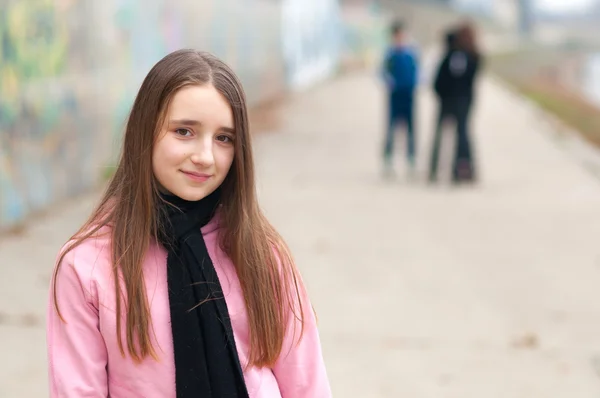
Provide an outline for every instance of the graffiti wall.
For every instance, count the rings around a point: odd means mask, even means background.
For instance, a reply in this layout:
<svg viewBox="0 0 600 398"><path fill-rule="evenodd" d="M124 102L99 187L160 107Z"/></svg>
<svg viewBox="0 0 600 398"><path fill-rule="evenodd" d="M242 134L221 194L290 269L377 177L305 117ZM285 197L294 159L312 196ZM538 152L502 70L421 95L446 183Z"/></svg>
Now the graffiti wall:
<svg viewBox="0 0 600 398"><path fill-rule="evenodd" d="M151 66L168 52L185 46L208 50L225 59L241 77L251 104L264 100L287 88L298 62L292 66L284 61L282 41L282 2L278 0L181 0L170 2L166 0L0 0L0 230L15 224L35 211L87 190L102 178L105 169L116 157L125 120L137 89Z"/></svg>
<svg viewBox="0 0 600 398"><path fill-rule="evenodd" d="M331 75L337 65L339 59L340 45L339 41L341 28L339 5L337 0L282 0L282 27L281 32L286 79L291 88L298 89L309 86Z"/></svg>

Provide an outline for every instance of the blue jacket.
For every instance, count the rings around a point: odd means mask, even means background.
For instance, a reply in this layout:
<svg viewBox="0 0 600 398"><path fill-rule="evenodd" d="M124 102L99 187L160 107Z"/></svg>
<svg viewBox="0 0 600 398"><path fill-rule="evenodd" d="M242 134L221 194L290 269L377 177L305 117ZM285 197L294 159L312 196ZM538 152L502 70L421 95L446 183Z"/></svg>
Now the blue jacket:
<svg viewBox="0 0 600 398"><path fill-rule="evenodd" d="M418 82L418 63L416 51L413 47L406 46L400 47L392 47L386 53L382 67L382 73L387 86L391 93L412 93L416 87Z"/></svg>

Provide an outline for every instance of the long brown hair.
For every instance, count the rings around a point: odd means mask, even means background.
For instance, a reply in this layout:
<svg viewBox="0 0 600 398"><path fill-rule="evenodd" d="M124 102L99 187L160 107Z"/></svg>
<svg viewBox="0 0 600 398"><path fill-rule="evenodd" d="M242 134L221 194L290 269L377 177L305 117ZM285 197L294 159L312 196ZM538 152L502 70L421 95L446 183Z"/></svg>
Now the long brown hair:
<svg viewBox="0 0 600 398"><path fill-rule="evenodd" d="M220 246L233 261L241 284L249 321L250 341L249 366L272 366L281 352L285 334L292 316L303 322L303 311L300 299L302 287L288 248L281 237L264 216L258 204L255 183L254 166L245 96L240 81L227 65L212 55L194 50L179 50L166 56L153 67L143 82L132 108L127 124L119 164L100 203L89 219L73 237L59 257L54 275L54 304L60 317L56 294L56 277L65 255L107 225L111 235L111 258L115 283L117 331L120 353L125 356L125 346L122 340L121 314L126 311L126 349L135 362L150 356L157 358L150 336L151 320L142 267L143 258L151 242L155 241L160 228L157 207L160 200L158 186L153 175L151 162L154 143L164 122L169 104L176 92L184 86L212 84L227 100L232 109L236 134L234 162L222 186L219 238Z"/></svg>
<svg viewBox="0 0 600 398"><path fill-rule="evenodd" d="M474 56L479 56L479 50L477 40L477 36L474 25L470 21L466 21L459 25L456 34L456 42L459 48L460 49Z"/></svg>

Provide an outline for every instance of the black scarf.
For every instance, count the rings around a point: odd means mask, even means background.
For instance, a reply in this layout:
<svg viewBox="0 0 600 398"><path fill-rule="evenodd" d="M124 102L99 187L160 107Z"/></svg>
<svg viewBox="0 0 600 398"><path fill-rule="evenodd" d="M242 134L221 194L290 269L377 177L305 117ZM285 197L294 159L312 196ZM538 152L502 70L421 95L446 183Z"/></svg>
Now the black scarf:
<svg viewBox="0 0 600 398"><path fill-rule="evenodd" d="M163 227L159 235L161 242L168 251L167 264L167 274L175 364L176 398L248 398L248 394L236 348L229 314L218 277L208 252L200 229L211 220L219 204L220 189L205 198L197 202L189 202L174 196L163 196L163 199L177 206L177 209L167 204L160 206Z"/></svg>

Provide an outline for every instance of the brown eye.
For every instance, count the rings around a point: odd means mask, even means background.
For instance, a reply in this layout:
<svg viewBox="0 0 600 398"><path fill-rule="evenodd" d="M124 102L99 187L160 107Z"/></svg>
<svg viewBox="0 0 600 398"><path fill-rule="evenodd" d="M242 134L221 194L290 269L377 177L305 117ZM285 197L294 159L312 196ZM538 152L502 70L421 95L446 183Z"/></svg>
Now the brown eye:
<svg viewBox="0 0 600 398"><path fill-rule="evenodd" d="M191 131L187 129L176 129L175 132L177 134L186 137L188 137L192 135Z"/></svg>
<svg viewBox="0 0 600 398"><path fill-rule="evenodd" d="M216 137L217 140L224 143L228 143L232 142L232 138L226 135L220 135Z"/></svg>

